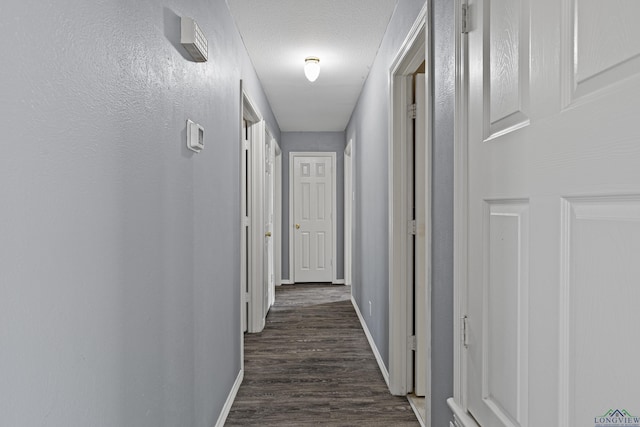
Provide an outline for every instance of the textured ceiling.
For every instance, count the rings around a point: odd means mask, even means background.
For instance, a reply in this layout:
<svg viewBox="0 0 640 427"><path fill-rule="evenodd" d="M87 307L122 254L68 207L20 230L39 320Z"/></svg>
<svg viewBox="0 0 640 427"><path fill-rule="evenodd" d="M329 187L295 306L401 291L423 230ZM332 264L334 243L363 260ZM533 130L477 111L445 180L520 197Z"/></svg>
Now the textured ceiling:
<svg viewBox="0 0 640 427"><path fill-rule="evenodd" d="M395 7L396 0L228 0L229 7L282 131L341 131L345 129ZM307 81L303 73L304 59L308 56L320 57L321 72L314 84Z"/></svg>

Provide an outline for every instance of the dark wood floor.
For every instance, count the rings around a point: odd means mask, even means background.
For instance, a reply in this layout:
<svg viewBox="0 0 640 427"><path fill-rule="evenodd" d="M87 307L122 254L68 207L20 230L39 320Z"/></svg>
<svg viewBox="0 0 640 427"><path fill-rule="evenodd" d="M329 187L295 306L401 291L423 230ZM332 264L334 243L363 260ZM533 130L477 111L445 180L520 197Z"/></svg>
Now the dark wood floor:
<svg viewBox="0 0 640 427"><path fill-rule="evenodd" d="M245 335L245 376L227 420L225 426L300 426L313 425L338 426L420 426L406 398L390 395L350 300L350 288L343 285L299 285L284 285L277 288L276 301L267 318L267 325L262 333Z"/></svg>

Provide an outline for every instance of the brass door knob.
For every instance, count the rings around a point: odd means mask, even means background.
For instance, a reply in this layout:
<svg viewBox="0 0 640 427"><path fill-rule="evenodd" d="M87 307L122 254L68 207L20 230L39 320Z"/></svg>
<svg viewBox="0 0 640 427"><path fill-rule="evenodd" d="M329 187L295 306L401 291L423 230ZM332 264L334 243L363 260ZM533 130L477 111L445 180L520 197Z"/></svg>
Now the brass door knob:
<svg viewBox="0 0 640 427"><path fill-rule="evenodd" d="M266 238L267 237L271 237L272 235L273 234L269 231L265 233Z"/></svg>
<svg viewBox="0 0 640 427"><path fill-rule="evenodd" d="M300 229L300 224L295 224L295 228L298 229Z"/></svg>

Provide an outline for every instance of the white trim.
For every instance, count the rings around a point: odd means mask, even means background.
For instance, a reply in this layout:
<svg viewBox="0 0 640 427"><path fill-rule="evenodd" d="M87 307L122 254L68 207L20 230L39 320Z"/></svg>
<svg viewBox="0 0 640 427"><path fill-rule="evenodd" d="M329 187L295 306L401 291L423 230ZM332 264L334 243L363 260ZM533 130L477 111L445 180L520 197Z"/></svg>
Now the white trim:
<svg viewBox="0 0 640 427"><path fill-rule="evenodd" d="M240 158L240 235L240 301L240 362L241 370L244 370L244 334L247 329L247 312L246 295L248 284L248 274L247 267L249 252L247 241L248 226L247 228L248 218L246 215L247 209L246 205L248 188L246 150L244 139L244 123L245 105L244 101L245 97L242 80L240 80L240 91L239 128Z"/></svg>
<svg viewBox="0 0 640 427"><path fill-rule="evenodd" d="M413 355L408 346L408 340L412 333L413 313L413 305L412 294L409 290L410 282L408 262L413 262L407 224L409 217L408 200L411 189L406 171L410 154L406 142L410 136L411 128L408 123L407 108L409 104L409 95L411 88L407 76L411 76L425 59L431 58L428 24L430 5L430 1L426 1L414 24L403 43L390 68L389 75L390 98L389 121L389 220L389 354L390 392L395 395L405 395L412 389L413 375L412 359ZM431 146L431 102L429 65L425 71L427 92L426 101L427 145ZM427 365L427 377L426 410L430 414L431 364L429 351ZM431 346L430 328L427 328L427 349ZM430 256L426 260L426 271L430 272ZM430 224L430 207L426 213L427 217L426 224ZM430 301L430 287L428 283L426 299ZM426 159L425 167L430 167L431 159ZM429 194L425 197L430 201L432 196L428 188Z"/></svg>
<svg viewBox="0 0 640 427"><path fill-rule="evenodd" d="M215 427L223 427L231 409L235 399L238 391L242 383L244 375L244 371L242 368L239 372L237 377L228 396L215 425Z"/></svg>
<svg viewBox="0 0 640 427"><path fill-rule="evenodd" d="M426 427L426 425L422 417L420 409L415 405L414 399L410 398L407 399L421 427Z"/></svg>
<svg viewBox="0 0 640 427"><path fill-rule="evenodd" d="M336 152L290 152L289 155L289 282L295 283L294 235L293 231L294 223L294 160L296 156L305 157L331 157L332 181L332 210L331 214L332 222L332 283L337 283L337 219L337 175Z"/></svg>
<svg viewBox="0 0 640 427"><path fill-rule="evenodd" d="M344 152L344 188L343 217L344 261L344 265L343 272L345 285L352 285L353 233L353 209L354 203L353 156L354 137L350 137Z"/></svg>
<svg viewBox="0 0 640 427"><path fill-rule="evenodd" d="M389 373L379 352L374 340L362 315L359 309L358 305L353 296L351 296L351 301L354 308L359 319L364 332L378 364L380 370L388 387L389 385Z"/></svg>
<svg viewBox="0 0 640 427"><path fill-rule="evenodd" d="M275 196L274 217L275 245L274 252L274 260L275 264L274 269L274 274L275 286L280 286L282 283L282 152L277 141L273 139L275 146Z"/></svg>
<svg viewBox="0 0 640 427"><path fill-rule="evenodd" d="M460 406L459 407L458 403L452 398L447 399L447 403L449 407L453 413L457 423L461 425L461 427L479 427L473 418Z"/></svg>
<svg viewBox="0 0 640 427"><path fill-rule="evenodd" d="M345 280L343 279L337 279L332 281L332 284L337 285L345 285Z"/></svg>
<svg viewBox="0 0 640 427"><path fill-rule="evenodd" d="M462 3L467 0L456 0L455 15L456 30L455 45L456 56L455 61L456 85L455 90L456 96L454 126L454 259L453 267L454 277L454 301L453 336L454 364L453 398L448 406L457 405L463 413L467 407L467 374L466 351L461 344L462 336L461 332L462 318L467 314L467 266L468 232L467 204L468 196L468 183L467 111L467 65L465 60L467 53L467 36L461 33L461 17Z"/></svg>
<svg viewBox="0 0 640 427"><path fill-rule="evenodd" d="M260 332L264 328L266 314L262 304L265 290L264 285L264 198L265 136L265 123L255 105L243 89L242 96L243 119L250 121L249 162L248 178L251 193L248 198L250 205L248 210L249 214L249 258L248 291L250 295L248 311L247 332L252 333Z"/></svg>
<svg viewBox="0 0 640 427"><path fill-rule="evenodd" d="M281 285L292 285L293 283L292 281L287 279L284 279L280 281Z"/></svg>

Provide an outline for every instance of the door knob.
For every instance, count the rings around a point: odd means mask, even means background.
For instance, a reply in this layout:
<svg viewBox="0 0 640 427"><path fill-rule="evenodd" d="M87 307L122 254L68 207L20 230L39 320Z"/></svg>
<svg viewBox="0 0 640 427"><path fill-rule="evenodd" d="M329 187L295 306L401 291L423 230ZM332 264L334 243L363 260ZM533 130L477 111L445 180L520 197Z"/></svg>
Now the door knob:
<svg viewBox="0 0 640 427"><path fill-rule="evenodd" d="M300 224L295 224L295 228L298 229L300 229Z"/></svg>
<svg viewBox="0 0 640 427"><path fill-rule="evenodd" d="M266 237L271 237L272 235L273 234L269 231L268 230L265 234Z"/></svg>

